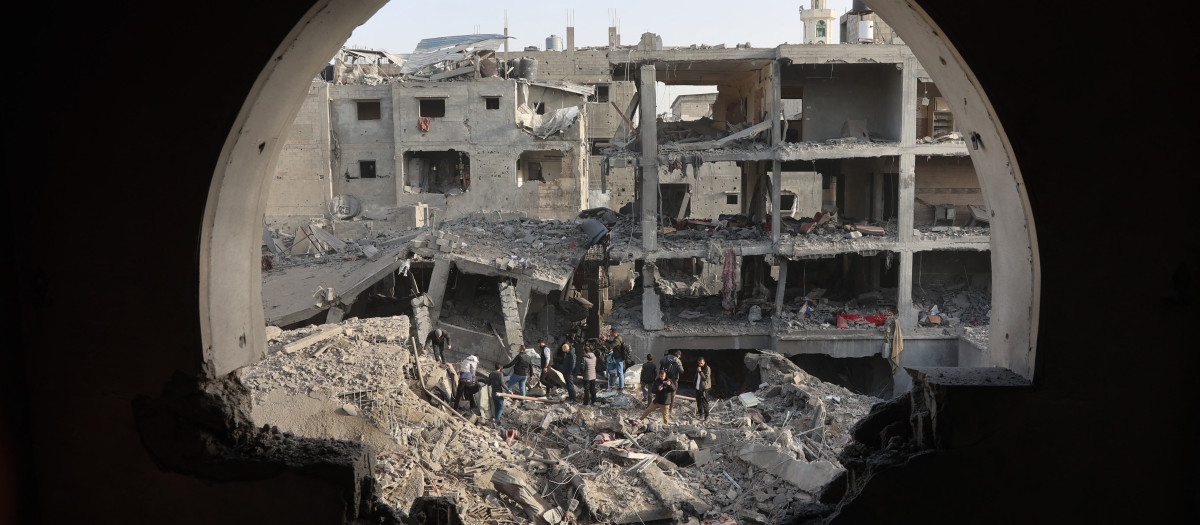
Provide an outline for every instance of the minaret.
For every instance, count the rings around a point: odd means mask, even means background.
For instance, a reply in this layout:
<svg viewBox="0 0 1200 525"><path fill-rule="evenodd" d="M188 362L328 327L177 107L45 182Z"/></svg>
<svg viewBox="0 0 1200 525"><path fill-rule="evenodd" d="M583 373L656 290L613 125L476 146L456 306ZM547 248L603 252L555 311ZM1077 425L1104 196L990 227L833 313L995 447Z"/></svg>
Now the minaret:
<svg viewBox="0 0 1200 525"><path fill-rule="evenodd" d="M835 10L826 8L826 0L811 0L811 8L806 10L801 7L800 12L804 27L804 44L824 44L836 42L833 33L835 25L836 15Z"/></svg>

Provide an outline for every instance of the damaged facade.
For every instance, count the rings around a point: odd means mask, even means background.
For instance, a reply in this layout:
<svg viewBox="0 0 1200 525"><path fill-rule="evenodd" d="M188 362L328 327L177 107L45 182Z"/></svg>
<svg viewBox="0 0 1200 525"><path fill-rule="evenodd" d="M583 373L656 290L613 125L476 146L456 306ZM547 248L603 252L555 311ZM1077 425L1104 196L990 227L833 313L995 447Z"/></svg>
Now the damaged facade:
<svg viewBox="0 0 1200 525"><path fill-rule="evenodd" d="M285 328L275 360L312 346L308 356L380 362L379 355L353 356L363 339L395 347L388 384L329 387L316 407L351 399L343 414L372 413L375 440L450 451L457 435L484 434L472 425L402 429L393 410L446 405L454 394L454 369L417 354L433 329L451 335L448 363L476 355L482 375L538 340L594 350L610 328L619 331L635 357L681 351L689 368L702 356L719 365L713 384L740 436L686 433L673 445L638 443L646 422L630 420L628 410L642 405L630 392L611 390L599 410L508 411L509 424L538 441L564 431L597 447L562 442L530 460L541 468L500 470L498 465L439 457L387 458L380 482L395 505L424 513L418 500L449 478L460 492L457 511L476 521L511 519L556 523L570 516L596 522L714 518L716 509L752 524L827 509L846 489L838 457L852 422L826 417L829 400L855 399L858 418L875 399L903 396L913 385L905 368L987 366L991 279L987 211L964 141L937 90L907 47L898 44L663 47L657 34L645 33L636 46L623 46L613 28L606 48L576 48L571 27L564 50L502 52L503 34L429 38L408 56L345 50L342 55L375 65L337 61L312 85L276 168L264 224L263 295L267 324ZM586 487L571 454L585 454L587 474L614 479L632 470L657 496L653 502L547 498L539 476ZM711 468L687 475L666 458L705 447L733 459L770 477L766 487L743 488L729 473L717 478ZM670 108L657 108L657 91L671 85L705 86L717 92L677 97ZM403 318L402 328L364 337L355 318ZM810 371L768 378L757 368L766 361L775 370L803 365ZM818 395L803 385L827 389L832 380L849 389ZM702 487L699 494L681 490L671 476ZM488 417L489 396L484 392L474 417ZM342 334L356 344L317 343ZM465 418L448 409L436 421ZM484 490L490 484L517 508ZM602 452L622 444L617 461ZM831 25L833 13L815 13Z"/></svg>
<svg viewBox="0 0 1200 525"><path fill-rule="evenodd" d="M448 261L456 272L510 281L524 309L505 338L509 348L535 335L558 337L551 319L528 320L528 303L557 305L577 296L586 307L586 336L597 337L608 325L619 327L638 355L670 350L773 349L788 355L819 354L840 358L873 356L893 361L889 392L899 395L909 383L900 366L986 366L991 275L987 213L968 149L939 92L907 47L896 44L665 47L649 32L634 46L623 45L612 27L607 47L577 48L570 27L563 50L503 52L504 35L479 35L425 40L412 55L388 57L403 61L402 73L366 82L350 74L314 83L278 165L269 200L265 236L277 254L291 256L285 245L302 237L314 221L340 239L375 244L390 238L389 272L406 259L418 271L448 257L446 244L471 256L474 265ZM543 287L521 282L543 251L571 264ZM445 316L437 293L449 269L435 270L428 285L393 276L400 294L432 293L428 307ZM680 97L671 108L657 108L655 91L665 85L715 86L716 94ZM561 235L582 217L597 217L610 231L595 249L581 231L577 243ZM285 326L313 316L321 304L273 316L267 296L268 319ZM856 8L844 18L870 19L875 35L892 34L869 10ZM443 241L464 219L472 225L473 243ZM387 234L415 227L435 228L419 237ZM349 306L355 296L339 294L330 304ZM495 245L492 255L472 253L483 242Z"/></svg>

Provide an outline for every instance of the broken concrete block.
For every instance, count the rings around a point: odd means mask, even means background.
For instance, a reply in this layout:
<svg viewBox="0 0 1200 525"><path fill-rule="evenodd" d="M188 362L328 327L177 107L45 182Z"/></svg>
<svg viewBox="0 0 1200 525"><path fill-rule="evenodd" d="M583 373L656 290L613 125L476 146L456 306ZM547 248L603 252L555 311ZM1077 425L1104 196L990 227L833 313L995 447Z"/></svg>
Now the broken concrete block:
<svg viewBox="0 0 1200 525"><path fill-rule="evenodd" d="M358 416L358 408L351 404L344 404L341 408L347 415L352 416Z"/></svg>
<svg viewBox="0 0 1200 525"><path fill-rule="evenodd" d="M777 447L758 443L751 443L740 450L737 454L738 458L752 465L762 469L786 481L800 489L811 494L817 494L828 483L844 470L835 466L831 463L823 460L810 463L797 460Z"/></svg>
<svg viewBox="0 0 1200 525"><path fill-rule="evenodd" d="M274 326L265 326L265 333L267 341L277 339L281 335L283 331L280 327Z"/></svg>
<svg viewBox="0 0 1200 525"><path fill-rule="evenodd" d="M373 261L379 259L382 253L379 249L372 246L363 246L362 250L364 255L370 260Z"/></svg>

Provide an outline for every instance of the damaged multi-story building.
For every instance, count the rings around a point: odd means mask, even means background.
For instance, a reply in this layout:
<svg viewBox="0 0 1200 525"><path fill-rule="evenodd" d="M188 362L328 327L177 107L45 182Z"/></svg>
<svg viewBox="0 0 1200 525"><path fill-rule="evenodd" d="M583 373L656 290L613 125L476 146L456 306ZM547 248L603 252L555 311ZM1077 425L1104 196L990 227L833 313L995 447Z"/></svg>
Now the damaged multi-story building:
<svg viewBox="0 0 1200 525"><path fill-rule="evenodd" d="M270 324L295 325L333 308L350 311L361 294L396 298L401 311L415 315L418 337L437 325L460 331L461 352L502 353L535 337L559 337L562 321L574 322L591 338L613 326L640 355L682 349L687 355L770 348L870 394L895 395L906 390L909 378L898 366L986 366L991 280L987 209L968 153L973 141L959 133L938 89L907 47L867 9L856 9L839 20L821 1L804 11L807 42L831 38L834 24L840 24L844 45L785 44L769 48L712 46L664 47L659 36L646 32L635 45L623 45L615 27L603 47L575 47L574 28L547 41L547 49L509 52L505 35L474 35L425 39L410 56L347 49L312 86L279 160L267 207L267 238L318 238L310 251L374 243L386 231L428 228L378 243L335 278L321 284L314 304L311 279L267 274L264 297ZM715 93L681 96L660 108L657 93L668 86L706 86ZM608 232L583 232L575 223L582 218L598 219ZM297 252L268 239L268 249ZM491 315L485 325L466 325Z"/></svg>

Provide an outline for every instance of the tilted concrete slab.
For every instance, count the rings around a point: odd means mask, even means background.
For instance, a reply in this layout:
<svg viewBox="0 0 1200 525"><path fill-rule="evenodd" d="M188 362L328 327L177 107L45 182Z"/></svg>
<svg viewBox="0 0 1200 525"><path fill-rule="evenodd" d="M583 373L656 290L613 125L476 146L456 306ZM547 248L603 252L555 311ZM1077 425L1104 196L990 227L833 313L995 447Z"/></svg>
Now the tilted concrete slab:
<svg viewBox="0 0 1200 525"><path fill-rule="evenodd" d="M363 258L352 261L343 261L338 254L325 256L330 262L309 264L265 272L263 276L262 294L265 322L269 325L282 326L305 320L327 309L329 305L317 305L317 300L312 296L318 287L332 288L337 302L353 301L360 293L398 269L408 254L408 245L405 241L398 246L383 249L382 255L373 261Z"/></svg>
<svg viewBox="0 0 1200 525"><path fill-rule="evenodd" d="M844 470L827 461L806 462L797 460L777 447L758 443L752 443L740 449L736 456L742 460L782 479L795 486L801 490L810 494L818 494L822 488Z"/></svg>

